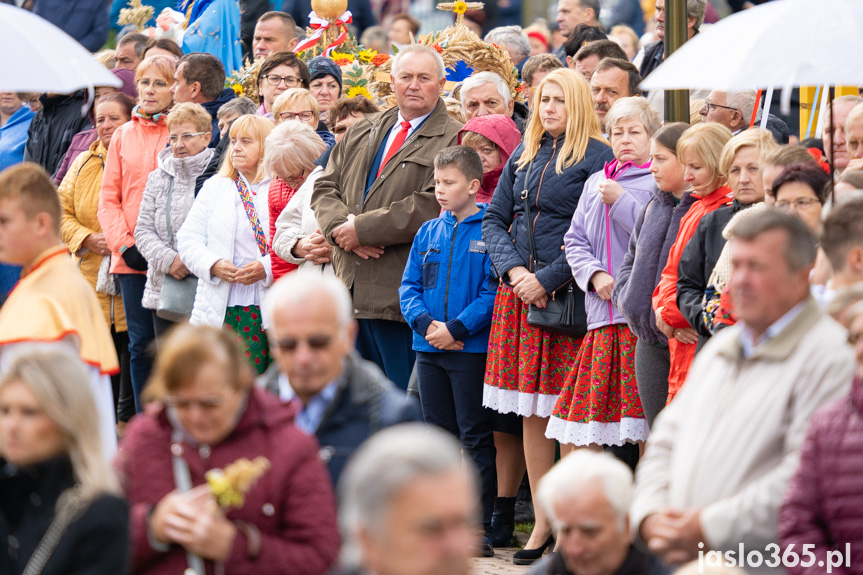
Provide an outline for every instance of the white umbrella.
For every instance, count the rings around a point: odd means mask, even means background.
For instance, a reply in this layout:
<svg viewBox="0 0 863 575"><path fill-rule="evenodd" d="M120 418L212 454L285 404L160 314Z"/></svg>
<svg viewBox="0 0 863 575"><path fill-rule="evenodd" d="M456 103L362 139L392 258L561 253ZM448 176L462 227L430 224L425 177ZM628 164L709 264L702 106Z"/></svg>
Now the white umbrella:
<svg viewBox="0 0 863 575"><path fill-rule="evenodd" d="M779 0L737 13L709 27L688 41L643 81L641 87L647 90L664 89L714 89L723 91L755 89L768 86L783 88L783 101L794 86L839 85L857 85L863 78L863 0Z"/></svg>
<svg viewBox="0 0 863 575"><path fill-rule="evenodd" d="M0 91L71 93L83 88L98 86L122 87L122 82L94 58L84 47L58 27L26 10L0 3Z"/></svg>

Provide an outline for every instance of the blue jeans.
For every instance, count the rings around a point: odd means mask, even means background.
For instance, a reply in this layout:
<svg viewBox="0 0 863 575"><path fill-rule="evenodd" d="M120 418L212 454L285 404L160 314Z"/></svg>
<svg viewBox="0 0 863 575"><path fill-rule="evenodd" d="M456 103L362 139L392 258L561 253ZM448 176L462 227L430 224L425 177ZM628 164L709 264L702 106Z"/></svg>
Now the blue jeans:
<svg viewBox="0 0 863 575"><path fill-rule="evenodd" d="M136 412L141 412L141 405L139 397L149 378L152 365L152 358L150 352L150 346L155 337L153 314L152 310L141 307L146 279L145 274L116 274L120 285L128 330L131 371L131 379Z"/></svg>
<svg viewBox="0 0 863 575"><path fill-rule="evenodd" d="M483 386L487 354L447 351L442 353L417 352L417 369L420 398L424 420L428 424L435 425L449 432L459 439L465 454L470 456L477 468L480 476L483 526L487 534L491 532L491 520L497 489L496 466L496 452L493 435L493 412L482 405Z"/></svg>

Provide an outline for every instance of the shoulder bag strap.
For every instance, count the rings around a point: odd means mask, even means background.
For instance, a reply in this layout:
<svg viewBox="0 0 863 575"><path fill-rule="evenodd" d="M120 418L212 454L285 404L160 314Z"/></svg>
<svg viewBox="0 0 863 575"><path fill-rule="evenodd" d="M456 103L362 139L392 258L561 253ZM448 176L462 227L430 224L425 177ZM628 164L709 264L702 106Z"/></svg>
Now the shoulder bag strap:
<svg viewBox="0 0 863 575"><path fill-rule="evenodd" d="M536 265L538 261L535 249L534 238L534 233L529 204L529 191L528 193L529 177L533 163L533 159L531 159L526 172L524 182L524 186L520 196L523 202L527 229L529 246L532 260L529 267L531 271L535 273L536 269Z"/></svg>
<svg viewBox="0 0 863 575"><path fill-rule="evenodd" d="M22 575L37 575L41 574L45 566L71 523L75 521L87 507L89 502L80 495L80 489L76 486L65 490L60 496L58 507L53 520L31 556L24 570Z"/></svg>
<svg viewBox="0 0 863 575"><path fill-rule="evenodd" d="M175 484L178 491L183 492L189 491L193 487L188 463L182 456L183 451L182 438L182 434L173 412L169 412L169 418L173 427L171 442L172 466ZM205 569L203 560L198 556L188 551L186 553L189 567L184 574L190 571L196 575L205 575Z"/></svg>
<svg viewBox="0 0 863 575"><path fill-rule="evenodd" d="M169 189L167 194L166 207L166 227L168 235L168 242L171 248L174 248L173 238L172 223L171 218L172 200L172 196L174 185L175 179L172 175Z"/></svg>

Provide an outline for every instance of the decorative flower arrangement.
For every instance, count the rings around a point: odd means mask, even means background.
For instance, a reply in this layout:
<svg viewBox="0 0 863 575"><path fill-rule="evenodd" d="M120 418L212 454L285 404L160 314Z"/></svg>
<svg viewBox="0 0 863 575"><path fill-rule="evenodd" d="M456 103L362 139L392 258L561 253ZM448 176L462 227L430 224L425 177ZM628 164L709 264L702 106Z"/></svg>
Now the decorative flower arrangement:
<svg viewBox="0 0 863 575"><path fill-rule="evenodd" d="M246 97L258 102L257 83L259 62L251 63L247 59L243 67L238 70L233 71L230 75L226 77L224 87L233 90L238 97Z"/></svg>
<svg viewBox="0 0 863 575"><path fill-rule="evenodd" d="M467 10L467 3L461 0L457 0L459 1L454 2L453 11L456 15L463 15Z"/></svg>
<svg viewBox="0 0 863 575"><path fill-rule="evenodd" d="M270 467L270 462L265 458L260 456L251 461L245 458L241 458L230 464L223 469L214 469L206 472L205 477L211 492L220 508L227 510L231 508L241 508L244 503L245 494Z"/></svg>
<svg viewBox="0 0 863 575"><path fill-rule="evenodd" d="M381 54L379 53L372 57L370 62L373 66L378 67L382 66L382 65L390 60L392 57L386 54Z"/></svg>
<svg viewBox="0 0 863 575"><path fill-rule="evenodd" d="M368 88L369 81L365 76L366 72L365 67L358 62L354 62L352 66L348 69L343 69L343 84L346 97L363 96L369 99L373 99L372 95Z"/></svg>
<svg viewBox="0 0 863 575"><path fill-rule="evenodd" d="M339 67L344 66L352 64L354 62L355 58L354 54L341 52L336 52L334 51L330 53L330 57Z"/></svg>

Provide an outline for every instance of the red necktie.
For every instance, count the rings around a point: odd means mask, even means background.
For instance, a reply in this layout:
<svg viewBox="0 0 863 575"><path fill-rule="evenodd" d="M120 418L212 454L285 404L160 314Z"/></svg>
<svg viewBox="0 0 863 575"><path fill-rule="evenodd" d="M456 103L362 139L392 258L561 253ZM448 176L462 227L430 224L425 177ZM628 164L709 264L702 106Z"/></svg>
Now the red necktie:
<svg viewBox="0 0 863 575"><path fill-rule="evenodd" d="M387 163L396 153L404 143L411 126L410 122L405 120L401 122L402 129L397 134L386 154L380 165L377 175L379 177L384 167Z"/></svg>

